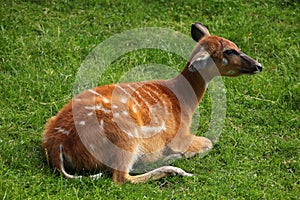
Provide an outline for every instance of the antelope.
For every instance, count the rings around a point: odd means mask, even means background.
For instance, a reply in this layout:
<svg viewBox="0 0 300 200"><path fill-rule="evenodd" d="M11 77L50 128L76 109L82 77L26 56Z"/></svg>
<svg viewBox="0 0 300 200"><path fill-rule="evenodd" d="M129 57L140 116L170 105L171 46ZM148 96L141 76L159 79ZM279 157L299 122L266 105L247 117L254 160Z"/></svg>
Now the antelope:
<svg viewBox="0 0 300 200"><path fill-rule="evenodd" d="M81 178L86 174L92 178L100 178L104 172L111 174L113 182L118 183L130 182L135 183L141 183L151 180L157 180L169 175L194 176L180 168L168 165L159 167L140 174L130 174L136 165L140 163L149 164L165 159L171 159L188 158L200 153L205 153L212 149L213 143L210 139L190 134L190 128L192 116L203 96L206 90L208 82L217 76L235 77L244 74L255 74L262 71L262 65L242 52L234 43L221 37L210 35L209 30L200 23L196 22L191 27L191 36L197 43L183 71L173 79L114 84L96 87L85 91L77 95L68 103L53 117L47 122L43 135L43 149L49 164L67 178L72 179Z"/></svg>

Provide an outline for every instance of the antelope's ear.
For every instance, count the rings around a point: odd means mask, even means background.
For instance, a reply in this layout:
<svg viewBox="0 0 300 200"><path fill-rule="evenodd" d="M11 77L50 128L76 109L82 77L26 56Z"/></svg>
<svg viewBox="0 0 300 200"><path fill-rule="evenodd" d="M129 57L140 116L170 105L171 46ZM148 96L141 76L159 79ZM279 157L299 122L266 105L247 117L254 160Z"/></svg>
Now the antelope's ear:
<svg viewBox="0 0 300 200"><path fill-rule="evenodd" d="M211 35L210 34L207 28L200 23L199 22L195 22L197 23L192 24L191 31L192 38L197 42L202 38L205 36Z"/></svg>
<svg viewBox="0 0 300 200"><path fill-rule="evenodd" d="M188 67L188 70L192 72L200 71L201 70L208 66L211 58L209 53L208 52L203 50L203 51L200 52L194 60L193 59L191 63Z"/></svg>

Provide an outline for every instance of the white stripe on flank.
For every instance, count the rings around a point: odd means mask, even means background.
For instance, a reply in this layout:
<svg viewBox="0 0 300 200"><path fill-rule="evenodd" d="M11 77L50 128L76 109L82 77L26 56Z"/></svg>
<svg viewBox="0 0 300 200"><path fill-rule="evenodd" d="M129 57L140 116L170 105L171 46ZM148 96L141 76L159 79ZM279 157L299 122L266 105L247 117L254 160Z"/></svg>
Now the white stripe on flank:
<svg viewBox="0 0 300 200"><path fill-rule="evenodd" d="M132 93L134 93L136 91L136 87L135 89L131 84L128 84L127 86L131 91L132 89ZM134 83L134 85L135 85L135 84Z"/></svg>
<svg viewBox="0 0 300 200"><path fill-rule="evenodd" d="M137 128L135 128L133 132L131 131L126 131L125 133L131 138L138 138L139 137L139 133Z"/></svg>
<svg viewBox="0 0 300 200"><path fill-rule="evenodd" d="M137 95L142 101L142 103L143 101L149 110L151 107L150 103L146 100L144 95L143 95L137 90L140 89L142 90L156 102L158 101L151 95L151 93L143 88L143 85L139 87L137 87L139 88L135 90L134 88L129 85L128 87L133 90L134 90ZM139 105L139 103L136 104Z"/></svg>
<svg viewBox="0 0 300 200"><path fill-rule="evenodd" d="M154 90L152 89L150 90L158 96L158 97L162 97L162 93L161 95L158 91L159 91L159 88L154 84L150 84L158 90ZM164 100L162 99L164 98L160 98L161 102L162 100L163 106L163 110L164 108L167 112L168 111L167 107L168 109L168 106Z"/></svg>
<svg viewBox="0 0 300 200"><path fill-rule="evenodd" d="M154 97L153 94L152 95L150 91L148 91L152 88L147 88L146 90L143 86L139 88L141 88L141 90L142 90L156 103L154 104L159 103L157 100L158 99Z"/></svg>
<svg viewBox="0 0 300 200"><path fill-rule="evenodd" d="M111 110L104 108L102 105L98 104L94 106L85 106L85 109L90 110L99 110L105 113L111 113Z"/></svg>
<svg viewBox="0 0 300 200"><path fill-rule="evenodd" d="M122 93L124 93L128 96L130 97L132 95L122 87L119 85L117 85L116 88L120 89ZM125 98L124 96L123 98Z"/></svg>
<svg viewBox="0 0 300 200"><path fill-rule="evenodd" d="M120 86L115 86L118 88L127 96L130 97L132 97L132 95L135 91L135 88L130 85L129 84L127 88L131 90L132 92L130 93L125 89ZM134 98L130 98L133 100L134 105L132 107L132 111L135 113L139 112L138 111L137 105L138 107L140 106L138 101ZM129 99L123 96L120 101L123 103L126 103L128 100Z"/></svg>
<svg viewBox="0 0 300 200"><path fill-rule="evenodd" d="M96 95L101 97L104 103L109 103L110 101L110 100L99 93L91 89L88 90L88 91Z"/></svg>
<svg viewBox="0 0 300 200"><path fill-rule="evenodd" d="M129 137L132 138L134 137L132 133L129 131L127 132L126 132Z"/></svg>
<svg viewBox="0 0 300 200"><path fill-rule="evenodd" d="M138 137L139 137L139 133L137 128L135 128L134 133L135 136Z"/></svg>
<svg viewBox="0 0 300 200"><path fill-rule="evenodd" d="M142 134L147 133L158 133L162 131L166 130L165 121L164 123L163 121L161 126L141 126L141 131L144 133Z"/></svg>
<svg viewBox="0 0 300 200"><path fill-rule="evenodd" d="M132 97L133 92L134 94L135 88L131 87L133 86L127 85L130 90L132 90L132 92L130 93L125 89L118 85L117 87L124 93L127 94L125 95L129 97L129 98ZM132 98L132 99L134 102L134 104L138 105L138 103L136 99ZM122 104L124 100L125 102L125 97L122 97L121 100ZM128 99L128 98L126 98L126 102L123 103L126 103Z"/></svg>
<svg viewBox="0 0 300 200"><path fill-rule="evenodd" d="M145 98L143 95L141 95L139 91L136 91L136 93L141 100L142 98L142 100L148 108L149 110L151 106L149 103Z"/></svg>

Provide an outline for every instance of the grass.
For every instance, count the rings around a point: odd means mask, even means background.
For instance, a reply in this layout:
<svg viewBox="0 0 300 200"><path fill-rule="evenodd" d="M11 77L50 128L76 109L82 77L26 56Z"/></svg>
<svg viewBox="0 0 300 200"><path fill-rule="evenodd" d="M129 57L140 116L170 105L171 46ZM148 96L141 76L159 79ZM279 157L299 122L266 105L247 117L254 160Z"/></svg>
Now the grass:
<svg viewBox="0 0 300 200"><path fill-rule="evenodd" d="M171 199L300 199L300 122L299 118L300 98L300 54L299 33L300 4L297 0L233 1L179 1L171 2L162 0L154 2L137 0L128 2L106 0L101 2L91 1L84 3L77 1L2 1L0 9L0 96L0 199ZM198 175L192 178L168 177L159 181L136 185L129 184L117 185L113 184L109 176L96 181L88 179L76 180L67 180L55 174L45 161L41 148L41 134L45 123L52 116L67 102L72 98L72 91L77 71L85 58L97 45L115 34L141 27L159 27L168 28L189 35L190 24L199 20L210 28L211 33L225 37L235 42L249 55L258 59L264 66L263 73L251 77L245 76L232 79L224 78L227 91L227 115L225 125L220 140L212 151L204 158L197 157L187 160L179 160L172 164ZM150 63L160 63L181 71L185 61L169 53L152 50L141 50L124 55L111 66L99 84L117 82L124 72L135 66ZM208 127L210 112L210 98L207 94L199 108L202 112L200 121L201 125L196 134L201 135Z"/></svg>

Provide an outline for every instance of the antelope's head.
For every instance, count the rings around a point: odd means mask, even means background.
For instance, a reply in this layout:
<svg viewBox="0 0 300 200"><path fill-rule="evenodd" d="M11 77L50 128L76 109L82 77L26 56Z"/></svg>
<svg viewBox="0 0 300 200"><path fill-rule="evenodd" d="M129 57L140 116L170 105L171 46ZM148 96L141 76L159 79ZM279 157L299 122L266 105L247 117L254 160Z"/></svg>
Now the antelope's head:
<svg viewBox="0 0 300 200"><path fill-rule="evenodd" d="M237 46L237 45L227 39L216 36L211 36L207 28L200 23L196 23L192 25L191 32L192 38L198 43L193 52L190 60L189 71L193 72L198 71L204 70L209 72L210 65L214 64L217 68L222 76L236 76L246 74L255 74L262 71L262 65L241 51Z"/></svg>

